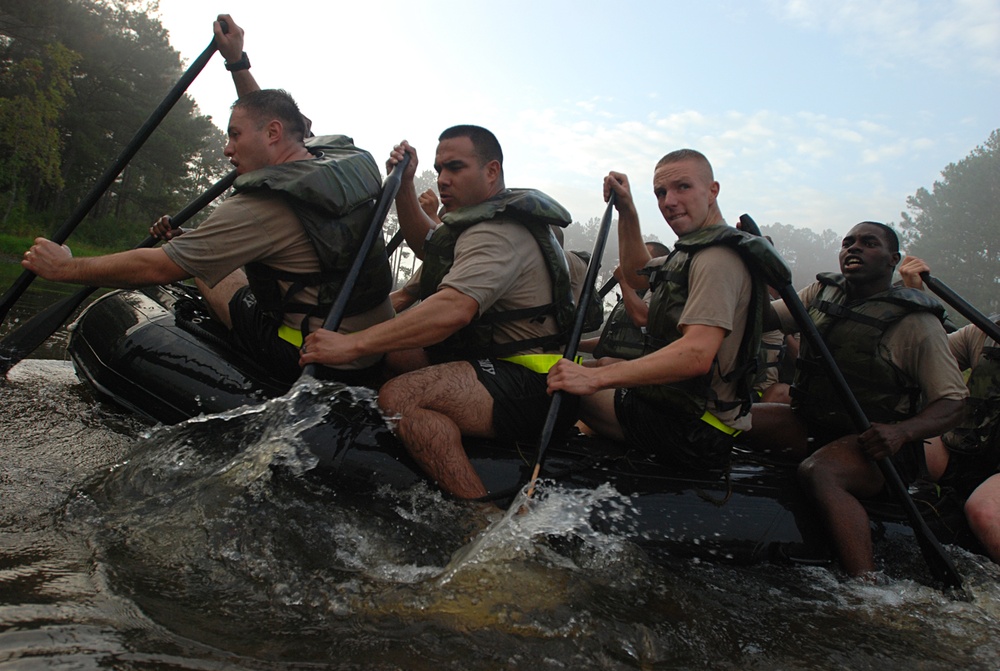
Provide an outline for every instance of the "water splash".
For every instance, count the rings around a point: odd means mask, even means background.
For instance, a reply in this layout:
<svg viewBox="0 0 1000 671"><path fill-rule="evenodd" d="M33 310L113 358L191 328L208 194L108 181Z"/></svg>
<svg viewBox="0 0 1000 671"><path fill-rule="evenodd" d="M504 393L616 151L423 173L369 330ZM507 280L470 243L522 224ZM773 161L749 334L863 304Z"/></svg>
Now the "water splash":
<svg viewBox="0 0 1000 671"><path fill-rule="evenodd" d="M621 548L622 538L596 530L592 525L594 515L624 523L630 512L635 512L628 498L618 493L612 486L605 484L591 490L570 489L559 487L549 482L539 481L531 499L523 489L503 514L492 513L493 521L470 542L454 553L451 560L436 580L438 586L444 586L452 580L456 574L474 564L509 560L530 550L533 546L533 539L544 537L577 538L611 555Z"/></svg>

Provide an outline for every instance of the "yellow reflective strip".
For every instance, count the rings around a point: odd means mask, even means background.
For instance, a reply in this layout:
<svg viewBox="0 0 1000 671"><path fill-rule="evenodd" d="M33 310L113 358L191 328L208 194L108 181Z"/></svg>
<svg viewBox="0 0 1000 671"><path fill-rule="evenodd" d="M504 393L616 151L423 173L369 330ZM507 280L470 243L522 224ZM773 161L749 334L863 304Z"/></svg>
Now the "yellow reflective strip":
<svg viewBox="0 0 1000 671"><path fill-rule="evenodd" d="M501 358L501 360L506 361L520 365L536 373L545 374L563 357L558 354L527 354ZM582 363L582 356L576 356L575 363Z"/></svg>
<svg viewBox="0 0 1000 671"><path fill-rule="evenodd" d="M288 342L298 348L301 348L303 341L301 330L292 328L284 324L282 324L278 329L277 333L280 338Z"/></svg>
<svg viewBox="0 0 1000 671"><path fill-rule="evenodd" d="M730 436L734 437L742 432L742 430L735 429L729 426L724 423L711 413L706 410L700 419L718 430Z"/></svg>

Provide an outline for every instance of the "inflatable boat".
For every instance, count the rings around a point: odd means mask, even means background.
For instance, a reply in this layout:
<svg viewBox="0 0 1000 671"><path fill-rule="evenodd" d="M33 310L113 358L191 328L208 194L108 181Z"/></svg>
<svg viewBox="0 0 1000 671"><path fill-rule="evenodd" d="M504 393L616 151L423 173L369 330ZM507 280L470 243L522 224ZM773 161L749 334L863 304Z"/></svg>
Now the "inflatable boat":
<svg viewBox="0 0 1000 671"><path fill-rule="evenodd" d="M610 514L601 514L598 523L618 527L652 554L664 553L746 563L780 559L811 563L827 562L833 557L820 520L795 486L794 466L737 449L729 471L697 475L679 473L658 463L654 456L618 443L588 436L576 435L551 443L540 476L566 487L593 488L609 484L629 503ZM185 284L110 292L90 305L73 324L68 348L78 375L104 398L154 421L171 424L204 414L219 413L282 396L289 390L229 346L225 328L209 317L197 292ZM332 392L314 401L331 406L320 424L304 431L302 438L316 458L315 475L335 482L338 488L409 487L426 479L372 408L347 401L331 382ZM537 446L470 440L465 448L493 499L504 505L530 478ZM969 544L960 507L917 495L923 514L941 542ZM902 510L889 501L876 501L869 505L875 536L912 535Z"/></svg>

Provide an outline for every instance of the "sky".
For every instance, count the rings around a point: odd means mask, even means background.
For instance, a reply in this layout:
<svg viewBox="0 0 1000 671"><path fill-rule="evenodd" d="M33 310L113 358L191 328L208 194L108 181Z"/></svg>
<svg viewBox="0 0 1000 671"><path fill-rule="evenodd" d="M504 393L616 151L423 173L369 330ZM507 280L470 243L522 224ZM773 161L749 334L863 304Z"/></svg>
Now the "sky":
<svg viewBox="0 0 1000 671"><path fill-rule="evenodd" d="M666 152L686 146L704 152L715 168L721 211L730 223L746 212L760 225L779 223L842 235L859 220L899 222L908 196L933 185L947 165L961 160L1000 126L1000 0L716 0L711 2L550 0L447 1L443 0L288 2L245 0L227 6L199 0L159 0L160 17L174 47L188 65L212 42L211 24L218 13L229 13L246 32L245 48L260 86L290 91L319 134L348 134L382 164L394 144L405 138L417 149L421 170L431 169L438 133L454 124L471 123L492 129L502 144L507 187L536 187L558 199L580 223L603 215L602 180L612 170L628 174L644 231L670 244L675 238L657 210L651 184L654 164ZM216 55L188 90L203 112L224 129L235 93L221 57Z"/></svg>

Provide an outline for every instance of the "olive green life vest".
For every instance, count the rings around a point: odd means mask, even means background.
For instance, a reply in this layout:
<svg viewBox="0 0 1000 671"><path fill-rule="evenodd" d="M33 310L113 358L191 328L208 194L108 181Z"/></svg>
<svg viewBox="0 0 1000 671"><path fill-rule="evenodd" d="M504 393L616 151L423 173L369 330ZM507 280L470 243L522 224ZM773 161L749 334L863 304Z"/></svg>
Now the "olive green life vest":
<svg viewBox="0 0 1000 671"><path fill-rule="evenodd" d="M928 312L943 320L944 308L934 298L914 289L895 287L864 300L848 303L845 277L837 273L822 273L816 276L822 287L808 307L808 312L859 404L870 421L888 423L901 421L919 412L921 391L916 382L891 362L880 342L888 328L907 315L918 312ZM808 423L818 425L834 432L842 432L853 424L836 388L817 354L804 338L791 391L793 405ZM905 401L909 409L901 413L895 409Z"/></svg>
<svg viewBox="0 0 1000 671"><path fill-rule="evenodd" d="M259 262L247 264L246 271L251 288L262 308L278 318L284 313L303 313L309 316L325 317L338 295L374 214L374 202L381 190L381 180L376 162L368 152L355 147L351 138L341 135L309 137L304 143L317 158L269 166L240 176L234 186L236 193L272 191L280 193L298 217L318 256L321 270L313 273L297 273L276 269ZM375 307L386 298L391 288L392 280L382 236L376 236L375 242L363 265L361 275L347 304L345 315L357 314ZM319 287L319 305L297 302L294 297L304 287ZM282 295L278 280L292 283L289 290ZM303 319L303 334L308 329L308 319Z"/></svg>
<svg viewBox="0 0 1000 671"><path fill-rule="evenodd" d="M740 416L747 414L755 396L752 387L759 365L760 340L764 305L768 298L765 277L787 283L790 272L782 259L765 239L747 234L727 225L717 225L695 231L680 238L672 251L659 266L653 266L641 271L649 276L652 293L644 350L647 354L660 349L681 338L678 326L689 293L688 282L691 262L696 253L711 246L722 245L735 249L749 269L752 283L751 302L735 368L728 371L719 371L718 358L713 362L712 369L705 375L676 383L638 387L636 392L654 402L663 403L698 416L705 412L709 400L714 401L718 409L723 410L740 407ZM736 381L738 401L724 404L716 398L710 384L716 373L725 383Z"/></svg>
<svg viewBox="0 0 1000 671"><path fill-rule="evenodd" d="M484 222L520 224L530 231L541 249L552 284L552 301L544 305L501 311L494 306L442 342L427 349L436 355L448 358L491 357L506 357L536 348L553 352L564 344L575 317L575 306L568 267L564 252L550 229L550 225L567 226L571 221L571 215L554 200L542 192L530 189L507 189L482 203L462 208L443 215L442 222L424 243L424 257L421 269L420 298L425 299L434 294L454 262L454 249L459 236L471 226ZM525 320L542 320L550 315L556 319L557 332L552 335L500 344L494 342L494 330L498 323Z"/></svg>
<svg viewBox="0 0 1000 671"><path fill-rule="evenodd" d="M942 439L949 450L966 454L991 456L995 463L1000 455L1000 349L994 341L988 338L979 359L974 364L967 383L970 395L966 403L966 412L962 424L943 435ZM991 320L998 321L995 315Z"/></svg>
<svg viewBox="0 0 1000 671"><path fill-rule="evenodd" d="M636 326L626 311L624 299L620 299L613 308L604 327L594 354L595 358L612 357L630 360L640 358L645 352L645 335L643 329ZM635 291L629 287L624 287L622 291Z"/></svg>

